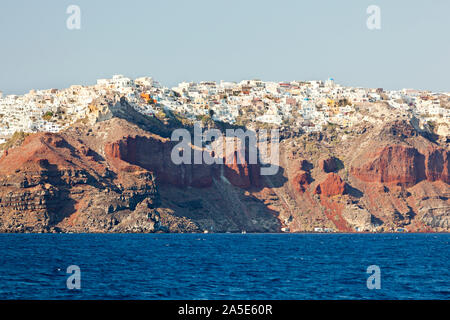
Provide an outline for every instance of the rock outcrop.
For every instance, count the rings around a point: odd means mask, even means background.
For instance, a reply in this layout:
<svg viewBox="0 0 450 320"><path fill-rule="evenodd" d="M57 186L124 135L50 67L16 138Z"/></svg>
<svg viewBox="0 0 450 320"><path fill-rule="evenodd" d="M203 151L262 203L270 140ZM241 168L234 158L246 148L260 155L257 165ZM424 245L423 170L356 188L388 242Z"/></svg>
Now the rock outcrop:
<svg viewBox="0 0 450 320"><path fill-rule="evenodd" d="M440 180L450 185L450 151L439 148L432 148L431 150L427 150L425 157L425 175L429 181L436 181Z"/></svg>
<svg viewBox="0 0 450 320"><path fill-rule="evenodd" d="M134 136L126 136L119 140L109 143L105 145L105 154L107 159L120 170L124 170L124 166L135 165L156 173L157 181L161 183L167 183L181 187L189 186L202 188L211 186L212 182L213 172L215 167L202 164L190 164L175 165L171 158L171 152L175 145L174 143L168 140L154 137Z"/></svg>
<svg viewBox="0 0 450 320"><path fill-rule="evenodd" d="M328 173L336 171L338 168L337 159L334 157L328 157L330 158L320 159L319 161L319 165L318 163L319 168L325 172L326 173Z"/></svg>
<svg viewBox="0 0 450 320"><path fill-rule="evenodd" d="M249 164L244 153L242 149L238 149L228 155L228 159L232 159L232 161L226 161L227 158L223 159L224 167L223 175L227 178L229 182L235 186L246 189L252 187L258 187L260 178L260 167L256 164Z"/></svg>
<svg viewBox="0 0 450 320"><path fill-rule="evenodd" d="M424 154L420 153L417 149L411 146L397 145L392 145L383 148L372 154L363 155L367 159L365 163L359 167L353 167L352 170L353 175L361 180L368 182L377 182L402 185L411 186L423 180L435 181L440 180L450 184L449 175L449 152L440 148L434 148L428 151Z"/></svg>
<svg viewBox="0 0 450 320"><path fill-rule="evenodd" d="M317 186L314 192L316 194L321 195L326 197L330 197L338 195L343 195L345 194L348 187L347 188L347 183L342 180L340 176L332 172L327 175L326 179L319 184Z"/></svg>
<svg viewBox="0 0 450 320"><path fill-rule="evenodd" d="M309 172L301 170L291 179L291 183L294 189L299 193L304 193L307 189L311 181L311 177Z"/></svg>

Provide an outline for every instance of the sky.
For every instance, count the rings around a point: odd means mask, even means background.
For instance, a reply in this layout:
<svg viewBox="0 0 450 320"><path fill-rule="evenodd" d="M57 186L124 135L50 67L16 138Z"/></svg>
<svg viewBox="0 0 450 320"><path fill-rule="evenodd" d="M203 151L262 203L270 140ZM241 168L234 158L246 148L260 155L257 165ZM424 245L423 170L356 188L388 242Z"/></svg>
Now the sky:
<svg viewBox="0 0 450 320"><path fill-rule="evenodd" d="M413 0L380 1L376 0L319 1L213 0L167 0L161 1L127 0L48 0L32 1L0 1L0 90L5 94L23 94L31 89L66 88L73 84L92 85L100 78L109 78L116 73L130 77L151 76L163 85L171 87L182 81L226 80L237 81L257 78L265 81L324 80L332 76L341 85L391 89L413 88L437 91L450 91L450 0L417 1ZM81 10L81 29L69 30L65 24L69 16L66 12L68 5L78 5ZM365 11L370 4L380 7L380 30L370 30L365 23L370 15Z"/></svg>

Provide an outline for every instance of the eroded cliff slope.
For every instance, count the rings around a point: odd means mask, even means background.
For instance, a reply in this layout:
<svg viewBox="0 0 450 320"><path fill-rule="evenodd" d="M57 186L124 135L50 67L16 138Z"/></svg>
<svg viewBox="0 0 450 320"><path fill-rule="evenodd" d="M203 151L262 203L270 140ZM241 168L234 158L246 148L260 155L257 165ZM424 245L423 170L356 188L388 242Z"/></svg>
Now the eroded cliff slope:
<svg viewBox="0 0 450 320"><path fill-rule="evenodd" d="M332 129L318 134L285 135L281 141L279 171L275 176L261 176L259 165L239 164L235 159L229 164L189 164L175 165L171 159L171 153L176 143L163 136L162 131L152 130L152 124L144 118L129 119L130 112L93 124L80 122L59 134L44 133L32 134L19 146L6 150L0 160L0 232L202 232L206 230L214 232L246 232L315 231L325 230L344 232L367 231L435 231L448 232L450 228L450 155L448 143L431 139L405 119L374 127L363 125L339 136ZM235 157L244 151L238 149L233 151Z"/></svg>

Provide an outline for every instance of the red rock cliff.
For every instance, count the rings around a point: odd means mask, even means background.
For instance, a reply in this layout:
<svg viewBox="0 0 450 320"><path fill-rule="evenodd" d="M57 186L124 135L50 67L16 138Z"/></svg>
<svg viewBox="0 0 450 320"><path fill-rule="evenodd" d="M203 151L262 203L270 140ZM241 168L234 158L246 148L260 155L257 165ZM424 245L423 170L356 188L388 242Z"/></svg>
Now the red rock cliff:
<svg viewBox="0 0 450 320"><path fill-rule="evenodd" d="M347 185L341 178L340 176L334 173L329 173L324 181L323 181L317 186L315 190L315 194L319 194L325 196L325 197L329 197L337 195L342 195L346 193Z"/></svg>
<svg viewBox="0 0 450 320"><path fill-rule="evenodd" d="M157 181L181 187L191 186L196 187L207 187L211 186L213 177L218 177L221 172L220 166L216 164L211 165L203 164L185 164L175 165L171 159L172 150L176 144L167 140L155 138L138 136L133 137L129 136L105 145L105 155L120 171L128 164L134 164L156 173ZM247 188L259 185L259 166L250 164L246 162L242 151L235 151L232 157L233 161L228 164L223 160L224 165L223 172L225 177L234 185L243 188ZM238 156L242 160L238 163ZM190 154L194 154L193 149Z"/></svg>
<svg viewBox="0 0 450 320"><path fill-rule="evenodd" d="M384 147L373 154L369 154L362 156L368 160L358 167L352 167L351 171L354 176L363 181L370 182L379 182L411 186L425 179L431 181L441 180L449 184L449 152L443 149L430 149L425 155L419 152L416 148L410 146L396 145Z"/></svg>

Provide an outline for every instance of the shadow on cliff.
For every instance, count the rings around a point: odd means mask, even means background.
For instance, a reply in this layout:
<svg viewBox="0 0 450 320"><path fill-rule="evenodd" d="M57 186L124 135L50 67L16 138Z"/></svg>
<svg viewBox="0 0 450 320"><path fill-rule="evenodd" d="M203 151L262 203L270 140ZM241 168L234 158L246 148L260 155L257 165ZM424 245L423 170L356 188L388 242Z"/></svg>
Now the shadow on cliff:
<svg viewBox="0 0 450 320"><path fill-rule="evenodd" d="M251 191L255 191L255 188L245 189L237 187L233 185L221 178L214 178L213 183L210 187L203 188L181 187L166 183L159 185L158 189L161 199L161 208L172 209L172 214L178 217L191 219L202 229L214 232L240 232L244 230L248 232L279 232L281 227L278 217L279 213L267 207L266 203L252 195Z"/></svg>
<svg viewBox="0 0 450 320"><path fill-rule="evenodd" d="M193 135L193 122L189 121L184 121L185 119L181 116L171 111L167 110L164 111L166 119L161 120L155 116L148 116L141 113L134 109L129 103L125 97L121 97L120 104L121 108L112 108L111 110L116 118L120 118L133 123L143 130L153 133L165 138L170 138L173 130L183 128L187 130ZM205 127L212 128L217 128L223 132L227 129L239 129L246 130L244 126L237 125L219 121L213 121L210 119L207 121L201 119L199 120Z"/></svg>
<svg viewBox="0 0 450 320"><path fill-rule="evenodd" d="M51 185L57 189L57 194L50 198L50 197L45 199L47 204L48 210L50 216L49 225L51 226L55 226L65 218L69 216L76 211L75 206L75 201L70 198L70 190L71 186L67 181L63 179L63 172L59 169L57 165L50 164L46 163L44 166L44 171L48 177L48 181Z"/></svg>
<svg viewBox="0 0 450 320"><path fill-rule="evenodd" d="M346 184L346 190L347 194L348 194L353 197L358 198L358 199L363 197L364 193L358 189L354 187L349 184Z"/></svg>
<svg viewBox="0 0 450 320"><path fill-rule="evenodd" d="M288 180L285 176L285 170L284 168L280 166L276 166L276 174L272 175L261 175L260 178L263 181L253 190L258 191L266 187L273 188L279 188L284 186L288 181Z"/></svg>

